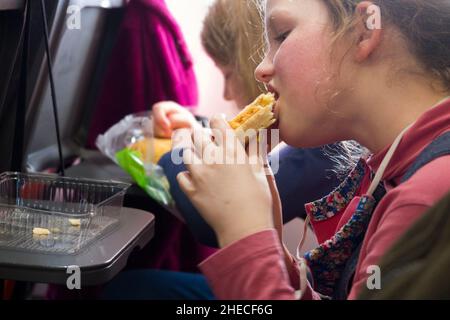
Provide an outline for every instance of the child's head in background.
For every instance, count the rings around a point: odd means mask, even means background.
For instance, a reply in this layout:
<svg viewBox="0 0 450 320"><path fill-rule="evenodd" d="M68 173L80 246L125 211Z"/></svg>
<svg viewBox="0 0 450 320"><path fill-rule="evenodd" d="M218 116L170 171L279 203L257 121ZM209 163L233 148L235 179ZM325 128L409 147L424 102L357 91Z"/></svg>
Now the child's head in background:
<svg viewBox="0 0 450 320"><path fill-rule="evenodd" d="M234 100L240 108L253 101L255 97L262 93L263 86L254 79L254 71L261 60L261 50L264 44L263 31L263 24L259 12L257 3L253 1L221 0L217 0L212 4L204 21L201 37L203 46L208 54L214 61L225 77L224 94L225 100Z"/></svg>

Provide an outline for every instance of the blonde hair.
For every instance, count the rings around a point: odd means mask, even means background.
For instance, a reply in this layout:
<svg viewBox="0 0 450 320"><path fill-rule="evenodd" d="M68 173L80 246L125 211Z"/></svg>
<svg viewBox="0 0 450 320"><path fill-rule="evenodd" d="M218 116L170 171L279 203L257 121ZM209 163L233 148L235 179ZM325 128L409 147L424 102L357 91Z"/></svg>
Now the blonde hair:
<svg viewBox="0 0 450 320"><path fill-rule="evenodd" d="M241 0L216 0L211 6L207 15L203 23L203 29L201 35L202 44L206 51L215 62L222 66L231 67L237 74L242 86L243 96L250 102L263 91L263 85L257 82L254 76L254 71L262 59L261 49L263 48L264 42L262 21L260 16L257 3L253 1Z"/></svg>

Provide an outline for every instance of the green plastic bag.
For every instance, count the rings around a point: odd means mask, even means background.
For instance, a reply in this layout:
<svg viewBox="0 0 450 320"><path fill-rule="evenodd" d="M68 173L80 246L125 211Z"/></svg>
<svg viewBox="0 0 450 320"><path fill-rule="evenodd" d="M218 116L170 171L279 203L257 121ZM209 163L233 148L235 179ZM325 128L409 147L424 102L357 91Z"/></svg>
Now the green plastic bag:
<svg viewBox="0 0 450 320"><path fill-rule="evenodd" d="M169 191L169 184L167 179L163 173L162 168L155 164L151 163L144 165L140 152L132 150L128 148L124 148L116 153L116 158L121 168L125 170L144 191L152 198L162 204L168 206L173 205L173 200Z"/></svg>

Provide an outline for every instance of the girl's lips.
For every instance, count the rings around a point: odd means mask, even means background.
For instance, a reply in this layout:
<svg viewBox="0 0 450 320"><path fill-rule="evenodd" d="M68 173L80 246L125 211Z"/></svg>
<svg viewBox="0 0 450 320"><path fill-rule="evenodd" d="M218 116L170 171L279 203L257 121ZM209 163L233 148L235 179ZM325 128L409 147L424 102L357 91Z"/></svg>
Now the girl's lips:
<svg viewBox="0 0 450 320"><path fill-rule="evenodd" d="M273 111L274 117L276 120L276 122L271 127L272 129L276 129L278 128L279 118L279 104L278 100L276 100L273 106Z"/></svg>
<svg viewBox="0 0 450 320"><path fill-rule="evenodd" d="M266 84L265 86L268 92L272 93L274 96L276 101L277 99L278 101L279 95L277 91L271 84Z"/></svg>
<svg viewBox="0 0 450 320"><path fill-rule="evenodd" d="M279 117L279 100L280 96L276 89L270 84L267 84L266 87L268 91L274 95L275 101L274 105L273 106L273 111L275 119L277 120L273 127L277 128L278 127Z"/></svg>
<svg viewBox="0 0 450 320"><path fill-rule="evenodd" d="M278 100L275 100L274 104L273 105L273 110L274 116L277 120L278 119L279 107Z"/></svg>

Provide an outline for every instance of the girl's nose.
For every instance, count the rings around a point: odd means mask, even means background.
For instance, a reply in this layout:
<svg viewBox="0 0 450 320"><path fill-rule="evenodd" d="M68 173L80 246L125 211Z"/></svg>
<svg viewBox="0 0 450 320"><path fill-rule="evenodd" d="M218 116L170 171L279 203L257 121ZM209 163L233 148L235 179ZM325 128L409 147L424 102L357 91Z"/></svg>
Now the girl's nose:
<svg viewBox="0 0 450 320"><path fill-rule="evenodd" d="M231 88L228 80L225 80L225 81L223 89L223 96L224 100L228 101L233 100L234 96L234 95Z"/></svg>
<svg viewBox="0 0 450 320"><path fill-rule="evenodd" d="M273 77L274 72L274 68L272 63L266 56L263 60L257 67L255 70L255 77L257 81L264 83L269 83Z"/></svg>

